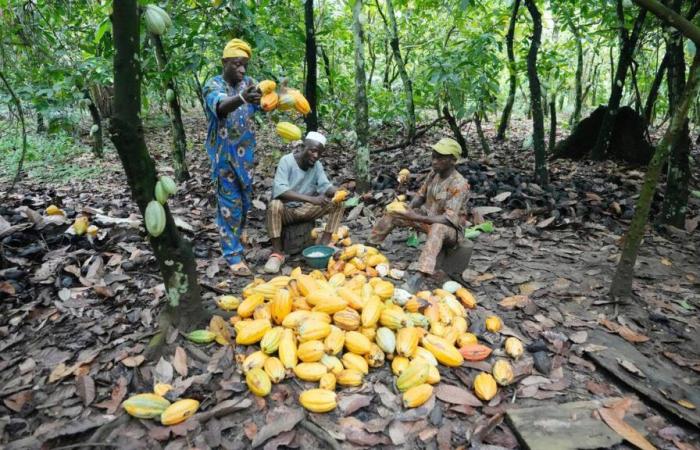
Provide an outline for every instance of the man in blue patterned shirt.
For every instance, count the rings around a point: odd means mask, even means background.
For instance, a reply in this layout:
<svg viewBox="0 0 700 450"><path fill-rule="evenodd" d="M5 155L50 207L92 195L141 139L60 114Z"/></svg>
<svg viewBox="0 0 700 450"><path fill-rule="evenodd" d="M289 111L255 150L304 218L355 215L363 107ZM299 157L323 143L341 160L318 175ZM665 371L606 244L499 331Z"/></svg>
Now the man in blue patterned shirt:
<svg viewBox="0 0 700 450"><path fill-rule="evenodd" d="M203 97L205 101L209 126L205 147L211 160L212 168L211 177L216 186L217 198L217 213L216 222L219 230L222 253L235 276L250 276L251 272L243 258L243 247L240 239L251 203L253 181L255 134L252 128L253 115L260 110L261 93L252 79L246 75L247 66L252 54L250 46L242 40L234 39L225 46L222 59L223 73L208 80L203 89Z"/></svg>

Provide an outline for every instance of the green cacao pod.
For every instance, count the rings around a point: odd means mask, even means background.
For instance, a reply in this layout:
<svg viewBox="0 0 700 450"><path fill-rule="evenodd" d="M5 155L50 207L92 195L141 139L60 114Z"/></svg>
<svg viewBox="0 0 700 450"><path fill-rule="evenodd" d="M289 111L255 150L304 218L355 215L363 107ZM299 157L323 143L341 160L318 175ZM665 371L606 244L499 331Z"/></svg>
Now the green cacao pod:
<svg viewBox="0 0 700 450"><path fill-rule="evenodd" d="M148 5L157 12L166 24L166 28L168 28L172 26L172 22L170 17L165 10L164 10L160 7L154 4L152 5Z"/></svg>
<svg viewBox="0 0 700 450"><path fill-rule="evenodd" d="M172 102L175 98L175 94L173 90L171 89L167 89L166 94L166 99L168 102Z"/></svg>
<svg viewBox="0 0 700 450"><path fill-rule="evenodd" d="M99 126L97 124L93 124L90 130L90 135L93 135L99 131Z"/></svg>
<svg viewBox="0 0 700 450"><path fill-rule="evenodd" d="M121 404L122 406L128 414L134 417L146 419L159 417L170 405L170 402L166 399L158 395L150 393L135 394Z"/></svg>
<svg viewBox="0 0 700 450"><path fill-rule="evenodd" d="M177 190L177 186L175 182L171 177L167 176L161 176L159 179L166 193L170 195L174 195L175 194Z"/></svg>
<svg viewBox="0 0 700 450"><path fill-rule="evenodd" d="M286 141L289 142L301 139L301 130L295 125L289 122L279 122L276 127L276 130L279 136Z"/></svg>
<svg viewBox="0 0 700 450"><path fill-rule="evenodd" d="M214 332L207 330L195 330L187 334L187 339L195 343L202 344L207 344L213 342L217 336Z"/></svg>
<svg viewBox="0 0 700 450"><path fill-rule="evenodd" d="M168 194L165 190L161 181L157 181L155 188L155 192L154 192L156 200L162 205L166 203L168 198Z"/></svg>
<svg viewBox="0 0 700 450"><path fill-rule="evenodd" d="M166 220L165 210L162 205L162 204L155 200L149 202L145 211L145 223L148 233L157 238L165 230Z"/></svg>
<svg viewBox="0 0 700 450"><path fill-rule="evenodd" d="M157 9L152 5L148 5L144 13L144 17L147 29L151 33L158 35L162 35L165 31L167 27L167 24L163 17Z"/></svg>

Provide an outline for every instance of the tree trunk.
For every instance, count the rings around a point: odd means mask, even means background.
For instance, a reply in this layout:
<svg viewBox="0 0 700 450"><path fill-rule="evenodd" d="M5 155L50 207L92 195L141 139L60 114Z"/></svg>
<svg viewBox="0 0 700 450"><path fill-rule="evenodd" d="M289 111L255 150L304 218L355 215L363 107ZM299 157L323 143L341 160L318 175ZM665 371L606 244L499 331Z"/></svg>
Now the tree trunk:
<svg viewBox="0 0 700 450"><path fill-rule="evenodd" d="M465 140L461 132L461 130L455 118L451 113L447 104L445 104L442 109L442 113L446 120L456 140L459 144L461 148L462 152L462 157L466 158L468 155L468 148ZM440 112L438 108L438 115Z"/></svg>
<svg viewBox="0 0 700 450"><path fill-rule="evenodd" d="M43 114L42 113L37 111L36 116L37 125L36 129L36 133L40 134L46 132L46 125Z"/></svg>
<svg viewBox="0 0 700 450"><path fill-rule="evenodd" d="M571 30L574 35L577 55L577 63L575 75L575 99L574 110L569 122L573 126L579 122L581 113L583 98L582 86L583 68L583 45L581 36L577 26L573 24L572 20L568 18L568 23Z"/></svg>
<svg viewBox="0 0 700 450"><path fill-rule="evenodd" d="M481 123L481 113L482 112L478 111L474 113L474 120L476 128L478 138L480 142L483 151L485 155L489 155L491 152L491 150L482 128Z"/></svg>
<svg viewBox="0 0 700 450"><path fill-rule="evenodd" d="M197 92L197 98L200 104L205 120L207 117L207 112L204 98L203 97L203 87L200 80L199 79L197 74L196 71L193 75L194 80Z"/></svg>
<svg viewBox="0 0 700 450"><path fill-rule="evenodd" d="M545 186L548 184L548 172L544 139L544 120L543 115L541 87L537 71L537 55L540 45L542 30L542 25L541 16L533 0L525 0L525 4L533 21L533 34L527 60L527 69L530 91L530 100L532 112L533 130L533 143L535 155L535 179L540 185Z"/></svg>
<svg viewBox="0 0 700 450"><path fill-rule="evenodd" d="M660 221L665 224L671 225L681 229L685 228L685 222L689 190L688 184L691 176L690 152L691 142L688 118L686 119L681 128L680 134L672 145L668 163L666 188ZM667 82L667 86L669 101L669 108L672 112L677 108L682 99L683 92L685 88L685 64L683 36L675 30L670 33L666 46L669 59ZM675 11L679 13L682 1L675 0L672 5Z"/></svg>
<svg viewBox="0 0 700 450"><path fill-rule="evenodd" d="M508 31L506 37L506 42L508 62L509 78L509 88L507 100L503 110L496 137L497 140L504 140L508 126L515 98L517 83L517 73L515 63L513 44L518 12L520 4L520 0L514 0L510 20Z"/></svg>
<svg viewBox="0 0 700 450"><path fill-rule="evenodd" d="M175 78L166 73L168 61L164 45L159 35L150 33L150 38L153 45L158 66L162 74L166 76L165 86L166 88L166 94L168 89L172 90L174 94L172 100L167 100L173 138L172 145L172 154L175 176L178 181L186 181L190 176L187 168L186 157L186 151L187 147L185 131L182 119L181 108L179 102L179 94Z"/></svg>
<svg viewBox="0 0 700 450"><path fill-rule="evenodd" d="M112 17L115 54L114 59L114 109L111 124L111 137L122 163L133 198L143 215L148 203L153 200L157 174L154 162L149 155L143 133L143 127L140 116L141 108L141 73L139 53L139 19L136 0L121 0L114 3ZM159 237L148 236L165 284L168 301L160 316L162 337L172 323L184 332L197 325L205 317L191 244L180 236L166 204L166 228Z"/></svg>
<svg viewBox="0 0 700 450"><path fill-rule="evenodd" d="M308 131L316 131L318 128L317 97L317 50L314 26L314 21L313 0L305 0L305 19L306 41L306 72L305 95L311 107L311 111L305 118Z"/></svg>
<svg viewBox="0 0 700 450"><path fill-rule="evenodd" d="M362 12L363 5L362 0L354 0L353 9L353 20L352 27L354 43L355 71L355 130L357 138L356 143L355 168L356 185L359 192L367 192L370 188L370 159L368 143L369 134L368 111L368 107L366 91L366 81L364 47L363 31L360 19Z"/></svg>
<svg viewBox="0 0 700 450"><path fill-rule="evenodd" d="M334 98L334 86L331 68L330 62L325 50L323 46L319 46L322 58L324 62L324 69L328 82L329 95Z"/></svg>
<svg viewBox="0 0 700 450"><path fill-rule="evenodd" d="M556 98L556 94L553 93L549 102L550 119L549 136L548 150L549 154L552 154L556 143L557 117Z"/></svg>
<svg viewBox="0 0 700 450"><path fill-rule="evenodd" d="M17 111L18 116L20 120L20 124L22 136L22 148L16 173L11 185L9 191L13 190L16 183L18 182L21 175L27 148L27 140L26 125L23 108L20 100L9 83L3 72L0 69L0 79L3 83L4 87L8 91Z"/></svg>
<svg viewBox="0 0 700 450"><path fill-rule="evenodd" d="M658 95L659 89L662 83L668 64L669 56L667 51L664 57L658 68L650 89L645 105L643 115L645 122L648 126L651 125L654 106Z"/></svg>
<svg viewBox="0 0 700 450"><path fill-rule="evenodd" d="M94 155L98 158L103 158L103 130L101 117L97 107L90 95L89 90L84 90L84 98L89 101L88 108L93 122L93 126L97 125L97 131L93 132L91 128L91 136L93 140L92 146Z"/></svg>
<svg viewBox="0 0 700 450"><path fill-rule="evenodd" d="M632 61L632 57L648 10L641 8L635 20L631 35L627 36L626 30L620 29L621 39L623 42L620 53L611 92L608 103L608 110L603 119L596 142L591 152L592 159L602 160L605 156L609 142L613 126L620 104L624 88L627 71ZM618 0L619 10L622 8L621 5L622 0ZM621 18L624 24L624 17Z"/></svg>
<svg viewBox="0 0 700 450"><path fill-rule="evenodd" d="M386 90L390 90L390 84L391 62L392 61L388 42L388 38L384 42L385 66L383 81L383 85ZM379 8L379 5L376 6Z"/></svg>
<svg viewBox="0 0 700 450"><path fill-rule="evenodd" d="M391 33L390 44L393 53L394 59L400 74L404 88L406 104L408 133L407 139L410 143L414 141L416 130L416 120L413 96L412 82L406 70L400 51L399 40L395 14L393 9L392 0L386 0L387 12L391 26L390 33Z"/></svg>
<svg viewBox="0 0 700 450"><path fill-rule="evenodd" d="M700 84L700 52L698 52L694 59L684 91L681 95L679 105L673 112L671 122L656 150L647 170L640 194L630 226L625 236L621 257L612 281L610 294L616 298L629 297L631 293L634 270L640 243L643 237L651 206L660 173L665 162L669 155L671 147L676 144L683 132L690 105L698 94L698 88Z"/></svg>

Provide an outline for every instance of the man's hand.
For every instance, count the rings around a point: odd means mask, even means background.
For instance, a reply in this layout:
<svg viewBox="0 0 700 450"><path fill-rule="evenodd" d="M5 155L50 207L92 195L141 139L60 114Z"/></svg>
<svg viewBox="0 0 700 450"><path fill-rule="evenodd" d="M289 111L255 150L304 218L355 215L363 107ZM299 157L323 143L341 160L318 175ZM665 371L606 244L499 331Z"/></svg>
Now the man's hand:
<svg viewBox="0 0 700 450"><path fill-rule="evenodd" d="M260 103L261 93L258 89L256 85L251 85L244 89L241 95L247 103L256 104L256 105Z"/></svg>
<svg viewBox="0 0 700 450"><path fill-rule="evenodd" d="M320 206L324 206L328 205L331 201L329 198L324 195L317 195L319 196L309 197L308 202L315 205Z"/></svg>

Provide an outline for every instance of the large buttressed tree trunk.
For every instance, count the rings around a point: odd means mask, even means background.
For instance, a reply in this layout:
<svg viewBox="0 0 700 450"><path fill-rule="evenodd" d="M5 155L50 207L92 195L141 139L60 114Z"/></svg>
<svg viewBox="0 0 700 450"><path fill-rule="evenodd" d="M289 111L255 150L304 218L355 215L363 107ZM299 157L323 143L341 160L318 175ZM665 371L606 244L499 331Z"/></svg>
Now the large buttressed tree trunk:
<svg viewBox="0 0 700 450"><path fill-rule="evenodd" d="M592 150L592 158L602 160L605 156L609 143L612 130L622 97L624 89L626 76L640 35L647 11L643 8L641 8L635 20L631 35L628 35L624 25L624 14L622 4L622 0L617 0L617 7L618 19L620 23L620 39L622 43L608 103L608 112L604 118L603 122L600 129L596 144Z"/></svg>
<svg viewBox="0 0 700 450"><path fill-rule="evenodd" d="M318 128L317 97L317 49L314 25L314 9L313 0L305 0L305 4L306 60L306 67L307 71L306 76L305 91L305 95L311 107L311 112L306 116L305 120L308 131L316 131Z"/></svg>
<svg viewBox="0 0 700 450"><path fill-rule="evenodd" d="M186 136L182 118L181 108L179 100L179 91L174 77L168 75L166 79L165 86L166 90L172 90L173 94L172 99L167 99L173 139L172 146L172 157L175 175L178 181L184 181L190 178L186 162ZM161 72L165 72L167 68L168 59L162 39L158 35L151 33L150 37L154 47L157 63Z"/></svg>
<svg viewBox="0 0 700 450"><path fill-rule="evenodd" d="M142 122L140 118L141 98L139 45L139 18L136 0L120 0L114 3L112 20L115 52L114 61L114 99L111 123L111 138L116 148L125 171L132 196L143 214L149 202L154 199L154 191L157 175L154 162L150 156L144 139ZM172 324L183 330L188 330L198 323L205 315L201 300L200 290L197 280L196 267L190 243L181 237L166 204L166 223L165 231L158 237L149 238L164 281L168 302L161 314L161 323L163 330Z"/></svg>
<svg viewBox="0 0 700 450"><path fill-rule="evenodd" d="M506 37L506 44L508 61L509 79L509 88L507 100L503 110L497 133L496 140L503 140L505 137L514 103L517 85L517 76L514 53L514 37L520 3L520 0L513 0L511 16L508 31Z"/></svg>
<svg viewBox="0 0 700 450"><path fill-rule="evenodd" d="M369 133L368 114L368 105L366 91L366 82L363 33L362 25L360 19L363 5L361 0L354 0L353 7L353 21L352 26L354 42L355 72L355 130L357 137L356 144L355 167L356 183L359 192L367 192L370 188L370 173L369 171L370 161L368 142Z"/></svg>
<svg viewBox="0 0 700 450"><path fill-rule="evenodd" d="M533 130L533 144L535 155L535 177L538 183L542 185L548 185L548 172L544 139L544 120L541 89L539 78L537 72L537 56L540 46L542 30L542 22L541 15L535 3L535 0L525 0L525 4L530 14L533 21L533 34L527 60L527 68L530 91L530 99L532 112Z"/></svg>

